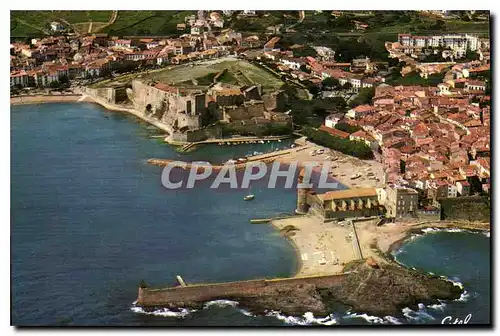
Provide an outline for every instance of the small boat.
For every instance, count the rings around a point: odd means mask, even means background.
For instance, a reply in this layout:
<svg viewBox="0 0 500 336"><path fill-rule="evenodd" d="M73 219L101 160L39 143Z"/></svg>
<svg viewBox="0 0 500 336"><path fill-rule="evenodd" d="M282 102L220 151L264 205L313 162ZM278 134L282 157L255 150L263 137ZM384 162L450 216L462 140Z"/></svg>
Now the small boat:
<svg viewBox="0 0 500 336"><path fill-rule="evenodd" d="M253 200L255 196L252 194L250 194L244 197L245 202L246 201Z"/></svg>

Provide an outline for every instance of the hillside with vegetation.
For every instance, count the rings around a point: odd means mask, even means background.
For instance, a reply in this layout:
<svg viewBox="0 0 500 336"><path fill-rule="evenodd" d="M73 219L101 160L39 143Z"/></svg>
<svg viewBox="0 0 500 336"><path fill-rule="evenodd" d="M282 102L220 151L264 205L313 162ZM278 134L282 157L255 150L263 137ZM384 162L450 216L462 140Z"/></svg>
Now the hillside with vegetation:
<svg viewBox="0 0 500 336"><path fill-rule="evenodd" d="M16 37L27 37L32 36L47 35L51 33L50 28L50 22L57 21L64 25L70 25L70 28L80 29L77 27L73 27L73 25L85 24L86 26L89 22L102 23L107 23L112 17L112 10L69 11L62 10L58 11L38 11L24 10L22 11L11 11L11 16L10 20L11 24L11 36Z"/></svg>

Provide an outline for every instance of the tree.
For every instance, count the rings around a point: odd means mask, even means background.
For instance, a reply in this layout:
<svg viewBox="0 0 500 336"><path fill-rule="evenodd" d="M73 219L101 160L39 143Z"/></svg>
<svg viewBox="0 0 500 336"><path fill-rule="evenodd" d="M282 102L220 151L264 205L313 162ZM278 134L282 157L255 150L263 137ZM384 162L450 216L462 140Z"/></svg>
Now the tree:
<svg viewBox="0 0 500 336"><path fill-rule="evenodd" d="M308 83L307 86L308 91L314 96L315 96L319 93L319 89L317 85L313 83Z"/></svg>
<svg viewBox="0 0 500 336"><path fill-rule="evenodd" d="M306 56L316 57L317 55L317 53L315 49L309 46L304 46L306 47L295 49L293 52L294 57L308 57Z"/></svg>
<svg viewBox="0 0 500 336"><path fill-rule="evenodd" d="M375 93L375 89L376 88L373 87L369 88L362 88L357 95L349 104L350 107L354 107L359 105L368 104L370 103Z"/></svg>
<svg viewBox="0 0 500 336"><path fill-rule="evenodd" d="M60 82L58 81L52 81L51 83L50 81L49 87L52 88L59 88L60 84Z"/></svg>
<svg viewBox="0 0 500 336"><path fill-rule="evenodd" d="M467 49L465 56L465 59L468 61L476 60L479 59L479 54L471 50Z"/></svg>
<svg viewBox="0 0 500 336"><path fill-rule="evenodd" d="M333 88L336 89L340 89L341 87L341 85L338 79L331 77L327 77L322 81L322 85L325 87Z"/></svg>
<svg viewBox="0 0 500 336"><path fill-rule="evenodd" d="M343 84L342 87L344 90L350 90L352 88L352 84L349 82L347 82Z"/></svg>
<svg viewBox="0 0 500 336"><path fill-rule="evenodd" d="M301 131L311 141L316 143L341 152L345 154L354 156L363 159L371 159L374 157L371 149L363 142L356 141L352 141L348 139L344 139L339 137L333 136L326 132L316 130L310 127L306 127Z"/></svg>
<svg viewBox="0 0 500 336"><path fill-rule="evenodd" d="M62 85L63 84L69 83L69 79L68 76L64 75L63 75L59 77L59 81Z"/></svg>
<svg viewBox="0 0 500 336"><path fill-rule="evenodd" d="M446 25L444 21L439 19L438 19L433 26L433 29L438 30L444 30Z"/></svg>
<svg viewBox="0 0 500 336"><path fill-rule="evenodd" d="M351 134L357 131L362 129L361 127L354 125L349 124L344 122L338 122L335 126L335 128L344 132L350 133Z"/></svg>
<svg viewBox="0 0 500 336"><path fill-rule="evenodd" d="M307 73L311 73L311 71L307 66L306 64L302 64L301 66L300 64L300 70Z"/></svg>

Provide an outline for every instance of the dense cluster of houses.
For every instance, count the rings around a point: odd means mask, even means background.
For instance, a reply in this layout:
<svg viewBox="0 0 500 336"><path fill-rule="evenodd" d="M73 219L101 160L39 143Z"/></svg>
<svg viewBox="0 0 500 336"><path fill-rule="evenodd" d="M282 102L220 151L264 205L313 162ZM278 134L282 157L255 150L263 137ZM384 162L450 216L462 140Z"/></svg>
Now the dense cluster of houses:
<svg viewBox="0 0 500 336"><path fill-rule="evenodd" d="M341 121L357 126L362 130L343 136L355 140L362 141L380 153L387 172L387 182L409 186L418 190L432 201L448 197L466 196L478 192L490 192L490 106L477 103L490 100L490 96L485 94L484 82L462 78L455 81L465 80L466 85L461 88L453 88L453 81L445 85L449 90L443 91L444 82L436 87L378 85L375 89L375 95L370 104L357 106L348 111L343 118L331 116L326 119L324 127L334 128L336 124Z"/></svg>
<svg viewBox="0 0 500 336"><path fill-rule="evenodd" d="M378 74L377 63L373 62L368 57L363 57L358 59L354 59L349 63L342 63L331 61L326 61L324 57L320 56L314 57L309 56L305 57L293 57L293 50L288 50L282 51L278 49L266 50L267 47L261 57L276 64L278 69L282 73L286 73L301 81L310 81L314 83L319 83L323 80L330 77L338 80L341 85L350 84L353 91L358 91L362 88L372 87L379 83L384 82L384 78ZM269 46L271 39L265 46Z"/></svg>
<svg viewBox="0 0 500 336"><path fill-rule="evenodd" d="M176 64L219 57L233 53L236 48L259 46L259 38L255 36L243 38L241 34L230 29L220 30L217 34L205 31L199 34L184 34L177 38L163 39L144 38L138 39L122 39L101 34L80 37L72 36L61 36L32 39L29 43L17 42L10 44L10 52L11 87L16 86L22 87L29 86L47 87L56 82L60 82L68 79L101 77L115 70L133 69L139 66L164 66L170 64Z"/></svg>

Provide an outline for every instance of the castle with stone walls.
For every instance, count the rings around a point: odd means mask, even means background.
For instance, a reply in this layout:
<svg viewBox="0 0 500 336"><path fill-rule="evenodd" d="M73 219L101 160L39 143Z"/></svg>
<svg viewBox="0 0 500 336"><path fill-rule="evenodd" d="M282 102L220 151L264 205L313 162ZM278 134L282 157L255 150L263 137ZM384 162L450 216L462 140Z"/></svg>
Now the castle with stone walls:
<svg viewBox="0 0 500 336"><path fill-rule="evenodd" d="M228 125L237 125L242 126L272 123L285 124L290 122L290 117L284 113L284 95L282 91L262 94L262 87L258 85L248 87L219 83L214 83L208 87L194 85L186 87L136 79L131 82L131 87L86 88L86 93L110 104L128 103L128 106L132 105L134 110L148 119L152 118L172 129L171 139L175 141L191 142L220 137L221 133L220 126L206 125L218 121Z"/></svg>
<svg viewBox="0 0 500 336"><path fill-rule="evenodd" d="M202 90L194 89L186 89L167 85L160 83L151 83L149 84L135 79L132 83L132 88L128 91L130 99L133 103L135 110L142 112L147 115L153 116L165 123L172 126L175 130L184 131L202 128L201 118L202 114L206 112L206 95Z"/></svg>

